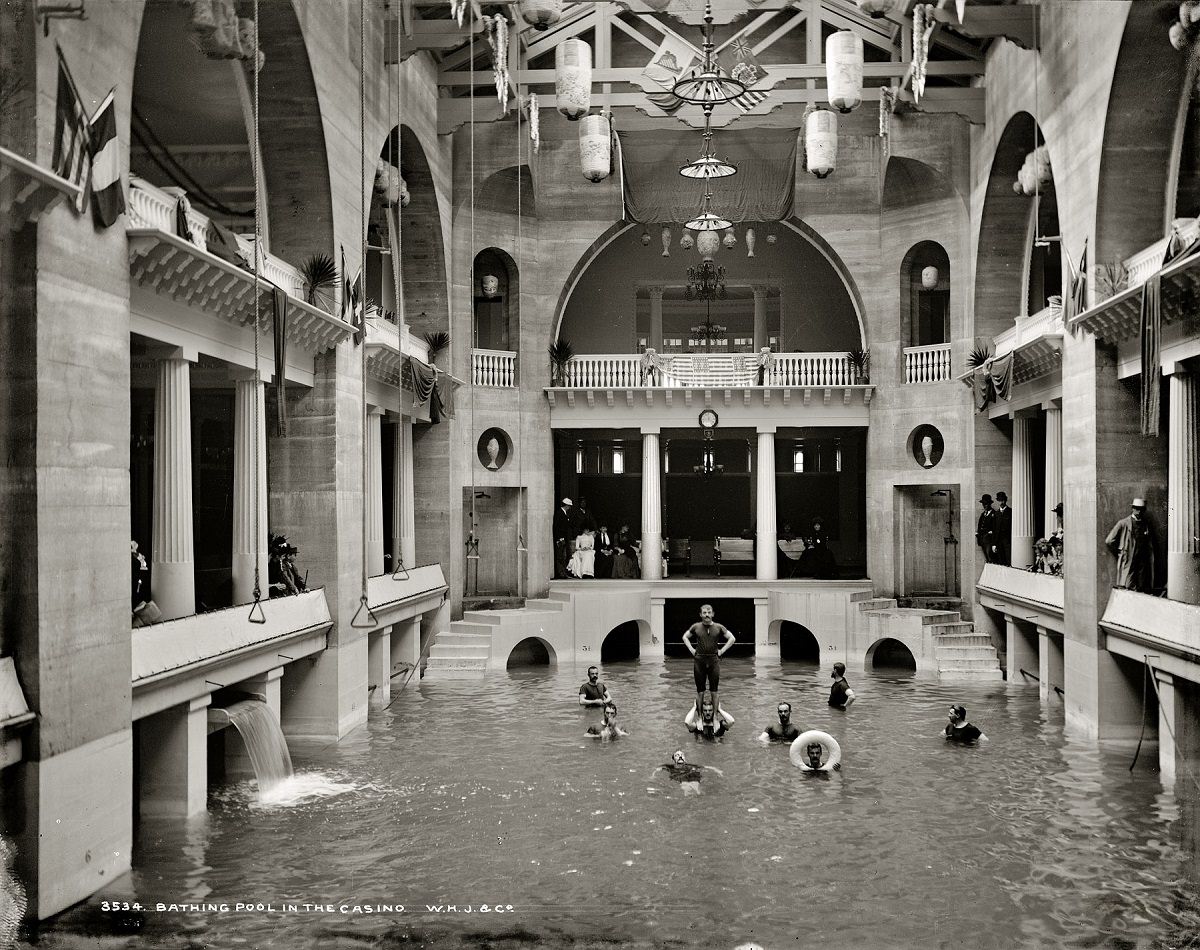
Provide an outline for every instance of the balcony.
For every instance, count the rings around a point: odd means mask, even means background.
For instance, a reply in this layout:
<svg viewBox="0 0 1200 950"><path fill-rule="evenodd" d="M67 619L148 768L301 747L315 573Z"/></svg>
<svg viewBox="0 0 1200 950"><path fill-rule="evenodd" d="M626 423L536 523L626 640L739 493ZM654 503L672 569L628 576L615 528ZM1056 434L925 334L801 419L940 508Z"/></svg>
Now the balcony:
<svg viewBox="0 0 1200 950"><path fill-rule="evenodd" d="M1100 626L1105 633L1105 647L1110 651L1141 663L1151 656L1155 667L1193 682L1200 682L1200 606L1115 588L1111 593Z"/></svg>
<svg viewBox="0 0 1200 950"><path fill-rule="evenodd" d="M246 269L246 261L254 261L255 243L251 238L235 234L233 246L223 241L207 217L193 210L186 217L191 240L178 235L176 224L177 198L134 176L129 190L128 231L131 274L138 284L192 307L212 313L239 328L253 325L257 306L260 317L260 331L268 341L272 320L270 300L262 304L262 296L279 287L288 294L287 341L315 353L324 352L348 337L355 329L348 323L303 300L303 281L297 268L268 253L259 253L259 277L256 285L253 272ZM241 257L236 263L230 257Z"/></svg>
<svg viewBox="0 0 1200 950"><path fill-rule="evenodd" d="M826 353L776 353L761 382L757 354L665 354L648 363L639 354L587 354L574 357L567 365L565 383L560 389L688 389L763 387L840 387L855 384L855 375L846 352Z"/></svg>
<svg viewBox="0 0 1200 950"><path fill-rule="evenodd" d="M6 148L0 148L0 214L13 230L17 230L27 222L33 222L65 199L78 206L82 189L51 171Z"/></svg>
<svg viewBox="0 0 1200 950"><path fill-rule="evenodd" d="M951 380L951 345L946 343L904 348L904 384L936 383Z"/></svg>
<svg viewBox="0 0 1200 950"><path fill-rule="evenodd" d="M1060 633L1064 632L1064 614L1065 590L1063 577L1031 572L997 564L986 564L976 587L980 604L1014 619L1021 620Z"/></svg>
<svg viewBox="0 0 1200 950"><path fill-rule="evenodd" d="M513 351L475 348L472 351L472 385L493 388L516 388L516 369L517 353Z"/></svg>
<svg viewBox="0 0 1200 950"><path fill-rule="evenodd" d="M1061 306L1051 305L1034 314L1018 316L1013 327L994 338L994 356L999 358L1013 353L1013 383L1018 384L1032 381L1058 369L1061 363L1062 338L1064 331Z"/></svg>

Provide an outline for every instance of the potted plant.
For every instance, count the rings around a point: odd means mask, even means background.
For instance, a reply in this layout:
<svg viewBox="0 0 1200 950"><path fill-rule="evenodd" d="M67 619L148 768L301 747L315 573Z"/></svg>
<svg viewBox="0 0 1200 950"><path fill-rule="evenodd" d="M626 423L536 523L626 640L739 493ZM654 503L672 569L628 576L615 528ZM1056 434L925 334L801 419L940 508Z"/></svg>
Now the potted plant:
<svg viewBox="0 0 1200 950"><path fill-rule="evenodd" d="M869 382L870 357L869 348L849 350L848 359L853 375L855 384L865 384Z"/></svg>
<svg viewBox="0 0 1200 950"><path fill-rule="evenodd" d="M976 345L966 359L966 365L968 369L977 369L983 366L988 360L992 358L992 351L990 347Z"/></svg>
<svg viewBox="0 0 1200 950"><path fill-rule="evenodd" d="M427 345L431 362L436 362L437 357L442 351L446 349L450 342L449 334L445 331L439 331L425 332L425 341Z"/></svg>
<svg viewBox="0 0 1200 950"><path fill-rule="evenodd" d="M1118 294L1127 288L1129 279L1129 273L1125 264L1121 260L1097 265L1094 272L1096 302L1100 303Z"/></svg>
<svg viewBox="0 0 1200 950"><path fill-rule="evenodd" d="M300 267L305 301L311 305L316 305L319 293L324 304L331 303L330 297L323 292L334 287L338 279L338 271L332 256L325 254L313 254Z"/></svg>
<svg viewBox="0 0 1200 950"><path fill-rule="evenodd" d="M559 338L548 347L548 353L550 361L551 381L552 386L566 386L567 372L567 367L574 355L573 347L567 339Z"/></svg>

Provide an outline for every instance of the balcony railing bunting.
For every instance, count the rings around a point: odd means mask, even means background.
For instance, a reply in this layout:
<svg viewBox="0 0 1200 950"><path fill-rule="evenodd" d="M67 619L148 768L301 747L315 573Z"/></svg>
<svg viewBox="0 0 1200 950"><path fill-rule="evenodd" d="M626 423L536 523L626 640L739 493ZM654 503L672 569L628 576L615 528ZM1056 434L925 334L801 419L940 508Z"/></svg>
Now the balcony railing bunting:
<svg viewBox="0 0 1200 950"><path fill-rule="evenodd" d="M497 388L513 388L516 384L515 376L517 352L474 348L472 352L472 383L479 386Z"/></svg>
<svg viewBox="0 0 1200 950"><path fill-rule="evenodd" d="M905 384L930 383L951 380L951 345L947 343L904 348Z"/></svg>
<svg viewBox="0 0 1200 950"><path fill-rule="evenodd" d="M566 366L565 388L599 389L690 388L704 387L735 388L759 385L757 354L665 354L659 357L659 368L648 371L643 369L641 356L637 354L584 354L575 356ZM828 387L854 385L857 381L846 352L821 353L776 353L762 384L769 387Z"/></svg>

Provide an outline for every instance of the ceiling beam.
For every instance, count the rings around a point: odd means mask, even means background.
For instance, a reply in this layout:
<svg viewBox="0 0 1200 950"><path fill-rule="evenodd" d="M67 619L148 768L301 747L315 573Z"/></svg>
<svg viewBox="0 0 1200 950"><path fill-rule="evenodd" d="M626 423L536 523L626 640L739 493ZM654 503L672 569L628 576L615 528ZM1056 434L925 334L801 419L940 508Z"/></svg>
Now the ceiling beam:
<svg viewBox="0 0 1200 950"><path fill-rule="evenodd" d="M964 21L960 21L954 8L949 7L936 10L934 16L936 20L965 35L979 39L1004 38L1027 50L1037 49L1040 7L1030 4L1007 6L985 6L973 5L967 8Z"/></svg>

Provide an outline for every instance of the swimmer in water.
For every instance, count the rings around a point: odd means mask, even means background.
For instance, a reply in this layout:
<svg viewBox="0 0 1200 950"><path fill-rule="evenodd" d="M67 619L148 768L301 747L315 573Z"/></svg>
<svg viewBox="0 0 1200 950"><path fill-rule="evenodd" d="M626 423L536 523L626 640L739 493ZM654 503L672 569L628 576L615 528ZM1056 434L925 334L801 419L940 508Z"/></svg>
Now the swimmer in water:
<svg viewBox="0 0 1200 950"><path fill-rule="evenodd" d="M948 723L944 730L945 740L966 744L973 744L982 739L988 739L979 729L968 721L966 708L961 705L950 706L948 717Z"/></svg>
<svg viewBox="0 0 1200 950"><path fill-rule="evenodd" d="M628 732L620 728L617 721L617 708L615 702L610 702L604 706L603 713L604 717L602 723L598 726L589 726L586 735L603 740L615 740L623 736L629 736Z"/></svg>
<svg viewBox="0 0 1200 950"><path fill-rule="evenodd" d="M846 709L853 703L856 697L844 675L846 670L845 663L838 662L833 665L832 677L833 682L827 704L835 708Z"/></svg>
<svg viewBox="0 0 1200 950"><path fill-rule="evenodd" d="M758 737L759 741L764 743L785 741L790 743L800 736L799 730L790 722L791 707L789 703L780 701L777 708L778 723L769 724Z"/></svg>
<svg viewBox="0 0 1200 950"><path fill-rule="evenodd" d="M820 770L822 763L822 757L824 750L823 746L819 743L809 743L805 748L805 754L809 768L815 771Z"/></svg>
<svg viewBox="0 0 1200 950"><path fill-rule="evenodd" d="M672 757L672 762L664 764L655 769L654 775L661 771L665 771L672 780L680 783L685 795L700 794L699 782L705 770L724 776L723 771L713 766L689 764L682 750L676 750Z"/></svg>
<svg viewBox="0 0 1200 950"><path fill-rule="evenodd" d="M688 729L698 738L714 740L722 737L735 722L734 717L716 706L713 699L707 693L702 696L698 715L696 705L691 708L684 721Z"/></svg>

